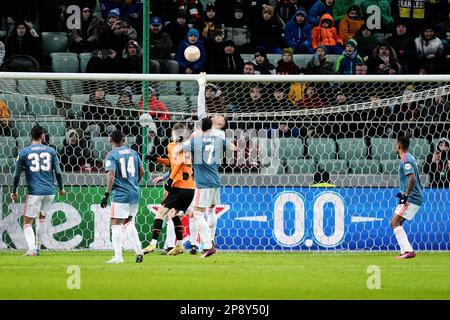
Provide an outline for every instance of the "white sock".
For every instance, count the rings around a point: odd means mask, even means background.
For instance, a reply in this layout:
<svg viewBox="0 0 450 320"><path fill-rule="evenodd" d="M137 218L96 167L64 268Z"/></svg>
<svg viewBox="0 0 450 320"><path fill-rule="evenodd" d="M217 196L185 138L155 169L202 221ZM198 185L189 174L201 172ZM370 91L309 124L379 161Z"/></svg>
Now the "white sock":
<svg viewBox="0 0 450 320"><path fill-rule="evenodd" d="M121 258L122 256L122 226L121 224L119 225L113 225L111 226L112 236L112 242L116 258Z"/></svg>
<svg viewBox="0 0 450 320"><path fill-rule="evenodd" d="M23 227L25 238L28 245L29 250L31 251L35 251L36 249L36 240L33 228L32 229L32 224L25 224Z"/></svg>
<svg viewBox="0 0 450 320"><path fill-rule="evenodd" d="M399 227L394 228L394 233L398 242L400 246L401 252L401 254L404 254L406 252L413 252L413 251L412 247L402 226L397 226Z"/></svg>
<svg viewBox="0 0 450 320"><path fill-rule="evenodd" d="M174 225L172 220L170 219L171 220L167 221L166 238L166 248L173 248L175 245L176 238Z"/></svg>
<svg viewBox="0 0 450 320"><path fill-rule="evenodd" d="M40 249L43 242L43 237L46 231L46 229L45 218L43 219L38 219L36 226L36 248L39 249Z"/></svg>
<svg viewBox="0 0 450 320"><path fill-rule="evenodd" d="M125 226L125 230L128 237L131 241L133 246L133 250L134 250L136 254L141 254L143 253L142 249L137 230L135 226L134 222L128 222Z"/></svg>
<svg viewBox="0 0 450 320"><path fill-rule="evenodd" d="M183 241L181 240L177 240L176 243L177 246L183 246Z"/></svg>
<svg viewBox="0 0 450 320"><path fill-rule="evenodd" d="M207 215L208 225L209 227L210 233L210 237L213 241L215 239L217 222L217 217L215 213L215 208L208 208L206 209Z"/></svg>
<svg viewBox="0 0 450 320"><path fill-rule="evenodd" d="M204 248L205 249L211 249L212 245L212 242L210 237L208 224L206 221L204 217L204 213L200 212L194 212L194 214L197 224L200 235L201 241L203 242Z"/></svg>
<svg viewBox="0 0 450 320"><path fill-rule="evenodd" d="M190 241L191 245L199 246L198 245L198 228L196 220L194 217L190 217L192 218L189 218L189 223L190 237Z"/></svg>
<svg viewBox="0 0 450 320"><path fill-rule="evenodd" d="M150 245L157 245L157 240L156 239L152 239L150 243Z"/></svg>
<svg viewBox="0 0 450 320"><path fill-rule="evenodd" d="M126 225L122 225L122 230L121 228L122 236L122 247L125 248L125 244L127 240L128 237L127 232L125 226Z"/></svg>

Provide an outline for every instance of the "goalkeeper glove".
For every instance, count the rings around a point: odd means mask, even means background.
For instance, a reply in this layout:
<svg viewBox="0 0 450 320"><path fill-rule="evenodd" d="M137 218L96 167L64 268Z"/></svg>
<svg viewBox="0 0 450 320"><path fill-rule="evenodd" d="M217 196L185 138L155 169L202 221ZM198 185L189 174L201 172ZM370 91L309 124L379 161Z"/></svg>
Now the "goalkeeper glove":
<svg viewBox="0 0 450 320"><path fill-rule="evenodd" d="M108 204L108 201L110 193L108 192L106 192L102 200L101 201L101 206L102 208L106 208Z"/></svg>
<svg viewBox="0 0 450 320"><path fill-rule="evenodd" d="M399 204L406 204L407 202L408 196L399 192L396 196L398 199L399 197Z"/></svg>
<svg viewBox="0 0 450 320"><path fill-rule="evenodd" d="M158 156L157 155L155 146L153 146L150 152L146 157L146 160L149 161L154 162L156 161Z"/></svg>
<svg viewBox="0 0 450 320"><path fill-rule="evenodd" d="M164 187L167 192L168 190L168 192L172 191L172 188L173 180L169 178L166 183Z"/></svg>

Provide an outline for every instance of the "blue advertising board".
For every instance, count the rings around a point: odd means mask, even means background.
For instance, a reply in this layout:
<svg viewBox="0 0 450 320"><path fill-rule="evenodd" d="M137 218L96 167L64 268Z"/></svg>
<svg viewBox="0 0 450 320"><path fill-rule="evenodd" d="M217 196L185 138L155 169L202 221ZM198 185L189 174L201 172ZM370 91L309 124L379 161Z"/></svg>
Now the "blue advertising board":
<svg viewBox="0 0 450 320"><path fill-rule="evenodd" d="M227 250L399 250L389 222L399 200L395 197L399 189L389 188L312 188L302 187L298 188L262 187L224 187L221 192L221 202L230 209L219 217L217 228L217 245L219 249ZM413 220L405 222L404 227L414 248L418 250L450 250L450 189L424 189L424 203Z"/></svg>

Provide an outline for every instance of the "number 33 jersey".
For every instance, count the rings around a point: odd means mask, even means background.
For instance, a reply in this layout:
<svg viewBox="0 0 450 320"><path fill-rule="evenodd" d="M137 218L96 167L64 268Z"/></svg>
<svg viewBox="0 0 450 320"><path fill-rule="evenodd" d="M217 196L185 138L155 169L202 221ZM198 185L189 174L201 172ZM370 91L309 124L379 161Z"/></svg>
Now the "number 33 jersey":
<svg viewBox="0 0 450 320"><path fill-rule="evenodd" d="M114 203L139 203L139 168L142 167L142 162L137 152L125 146L124 146L113 149L106 157L105 168L106 171L115 171L115 181L112 190L112 199Z"/></svg>
<svg viewBox="0 0 450 320"><path fill-rule="evenodd" d="M61 174L61 170L58 156L55 149L52 147L40 144L33 144L24 148L20 151L17 159L15 176L20 176L21 171L25 170L28 192L29 195L55 195L55 187L54 172Z"/></svg>

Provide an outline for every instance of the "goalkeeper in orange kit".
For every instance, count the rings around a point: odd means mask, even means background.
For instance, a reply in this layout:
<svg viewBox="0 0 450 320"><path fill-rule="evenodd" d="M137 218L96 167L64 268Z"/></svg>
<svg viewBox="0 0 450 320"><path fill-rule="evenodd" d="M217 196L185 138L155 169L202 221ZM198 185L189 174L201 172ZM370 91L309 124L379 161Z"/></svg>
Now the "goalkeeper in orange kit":
<svg viewBox="0 0 450 320"><path fill-rule="evenodd" d="M173 127L172 134L172 141L168 146L168 158L158 158L155 154L149 155L149 159L170 167L170 175L164 187L167 192L158 210L153 224L152 239L149 246L144 249L144 254L152 252L156 250L159 236L162 228L163 222L165 218L173 220L177 243L167 254L170 255L176 255L184 252L182 232L182 223L178 213L181 211L186 212L190 205L193 199L195 191L195 184L193 178L193 173L189 154L182 153L177 155L173 155L173 150L176 145L182 143L188 136L188 131L183 124L178 123ZM155 181L161 181L159 177Z"/></svg>

